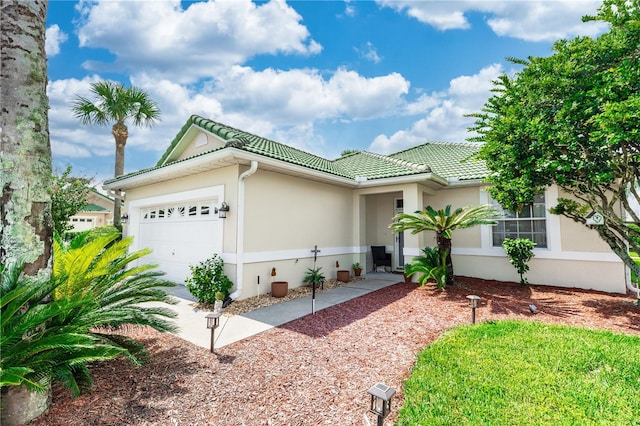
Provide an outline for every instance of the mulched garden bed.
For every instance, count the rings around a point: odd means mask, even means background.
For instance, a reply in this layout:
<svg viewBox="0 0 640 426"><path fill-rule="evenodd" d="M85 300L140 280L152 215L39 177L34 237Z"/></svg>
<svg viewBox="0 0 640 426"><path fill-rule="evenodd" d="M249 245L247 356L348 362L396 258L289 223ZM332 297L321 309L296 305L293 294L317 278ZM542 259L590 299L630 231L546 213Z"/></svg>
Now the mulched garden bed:
<svg viewBox="0 0 640 426"><path fill-rule="evenodd" d="M159 333L144 328L128 332L143 342L151 353L151 360L146 366L136 368L121 360L95 365L92 369L95 382L91 393L73 400L65 389L55 388L52 405L33 425L363 425L365 416L374 425L374 416L369 414L367 389L379 381L398 389L388 424L392 424L403 399L402 384L409 374L419 350L435 340L447 329L470 322L471 313L466 296L475 293L483 299L476 313L478 321L513 318L611 330L640 336L640 310L632 296L540 286L522 286L518 284L457 277L457 286L441 291L434 288L400 283L304 317L274 329L216 350L215 354L172 335ZM528 304L536 304L536 314L529 313Z"/></svg>

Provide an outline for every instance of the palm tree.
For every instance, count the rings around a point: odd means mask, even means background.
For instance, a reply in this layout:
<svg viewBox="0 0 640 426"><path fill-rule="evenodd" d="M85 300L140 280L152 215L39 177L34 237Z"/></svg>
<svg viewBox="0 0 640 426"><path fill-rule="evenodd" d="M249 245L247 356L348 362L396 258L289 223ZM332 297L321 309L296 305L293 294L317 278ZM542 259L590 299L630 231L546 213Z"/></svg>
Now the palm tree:
<svg viewBox="0 0 640 426"><path fill-rule="evenodd" d="M51 154L48 129L47 66L44 47L47 1L15 1L3 1L0 23L1 45L0 101L2 112L0 122L1 135L0 150L2 200L0 204L0 264L14 263L20 260L25 262L24 269L27 275L48 274L51 253L52 227L50 216L50 196L48 191L51 177Z"/></svg>
<svg viewBox="0 0 640 426"><path fill-rule="evenodd" d="M453 265L451 257L451 247L452 231L484 224L493 225L497 224L495 220L503 215L489 204L474 206L468 206L451 211L451 205L447 205L445 209L434 210L431 206L427 206L424 211L418 211L412 214L406 213L400 213L393 218L393 223L389 226L395 233L410 230L413 235L425 231L432 231L436 233L436 240L439 251L446 254L445 259L447 270L447 285L452 285L454 281Z"/></svg>
<svg viewBox="0 0 640 426"><path fill-rule="evenodd" d="M127 122L131 122L135 126L153 126L160 115L160 111L156 104L144 90L135 87L125 88L123 83L107 81L103 81L91 84L91 91L96 99L95 102L78 95L72 106L72 113L84 124L107 125L112 123L112 134L116 143L114 176L118 177L124 173L125 147L128 137L128 131ZM114 209L114 227L121 229L120 220L121 200L120 193L117 191Z"/></svg>

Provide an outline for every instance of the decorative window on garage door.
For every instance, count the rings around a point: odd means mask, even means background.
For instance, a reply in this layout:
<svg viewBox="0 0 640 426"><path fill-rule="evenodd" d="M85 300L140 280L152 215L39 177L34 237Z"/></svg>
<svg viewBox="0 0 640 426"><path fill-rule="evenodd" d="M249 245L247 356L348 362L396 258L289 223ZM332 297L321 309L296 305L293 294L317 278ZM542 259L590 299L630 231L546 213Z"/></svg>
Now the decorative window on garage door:
<svg viewBox="0 0 640 426"><path fill-rule="evenodd" d="M142 221L148 222L151 221L164 221L187 220L210 220L216 218L214 214L214 200L209 201L191 202L150 207L142 209L141 214Z"/></svg>

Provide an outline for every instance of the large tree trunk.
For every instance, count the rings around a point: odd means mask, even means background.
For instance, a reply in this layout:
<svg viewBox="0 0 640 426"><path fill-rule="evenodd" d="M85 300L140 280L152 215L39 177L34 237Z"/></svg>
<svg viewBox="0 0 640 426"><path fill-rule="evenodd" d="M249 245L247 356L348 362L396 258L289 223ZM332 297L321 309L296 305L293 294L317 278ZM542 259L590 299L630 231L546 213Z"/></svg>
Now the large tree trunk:
<svg viewBox="0 0 640 426"><path fill-rule="evenodd" d="M48 274L50 264L52 236L49 184L52 171L48 126L48 99L46 95L47 73L44 45L47 4L46 0L3 0L1 8L1 64L0 68L1 104L1 124L0 161L2 165L0 180L2 195L0 206L0 263L10 263L20 259L26 261L25 274L34 275L41 270Z"/></svg>
<svg viewBox="0 0 640 426"><path fill-rule="evenodd" d="M447 273L446 280L446 285L450 286L454 284L454 273L452 260L451 253L451 239L445 237L440 233L436 233L436 239L437 243L440 253L446 253L445 261Z"/></svg>
<svg viewBox="0 0 640 426"><path fill-rule="evenodd" d="M47 0L2 0L0 12L1 41L0 68L1 141L0 146L0 186L2 190L0 206L0 264L8 264L20 260L26 262L24 272L29 275L49 276L51 271L52 220L49 187L52 170L48 125L48 99L46 95L47 73L45 49L45 28L47 8ZM19 392L6 392L3 388L2 416L3 424L23 424L40 415L47 407L47 399L33 398L42 396L27 392L26 397ZM18 394L19 402L13 405L7 398ZM26 410L25 401L36 402Z"/></svg>
<svg viewBox="0 0 640 426"><path fill-rule="evenodd" d="M114 137L116 145L115 156L115 163L114 178L124 174L125 148L128 137L128 128L124 123L118 122L112 126L112 134ZM122 231L121 218L121 211L122 195L120 191L116 189L116 197L114 205L114 225L118 230Z"/></svg>

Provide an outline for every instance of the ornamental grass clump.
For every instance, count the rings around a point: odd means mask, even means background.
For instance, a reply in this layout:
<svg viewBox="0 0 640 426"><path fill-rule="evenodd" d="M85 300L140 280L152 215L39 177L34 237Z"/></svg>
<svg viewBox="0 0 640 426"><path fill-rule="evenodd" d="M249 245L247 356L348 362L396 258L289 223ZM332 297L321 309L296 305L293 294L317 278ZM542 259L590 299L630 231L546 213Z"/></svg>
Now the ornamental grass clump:
<svg viewBox="0 0 640 426"><path fill-rule="evenodd" d="M226 298L229 294L229 292L233 285L232 281L224 274L224 263L218 254L214 254L211 258L205 260L195 265L189 265L192 275L185 280L186 285L191 294L197 299L199 303L213 304L216 299L216 293L223 293Z"/></svg>

